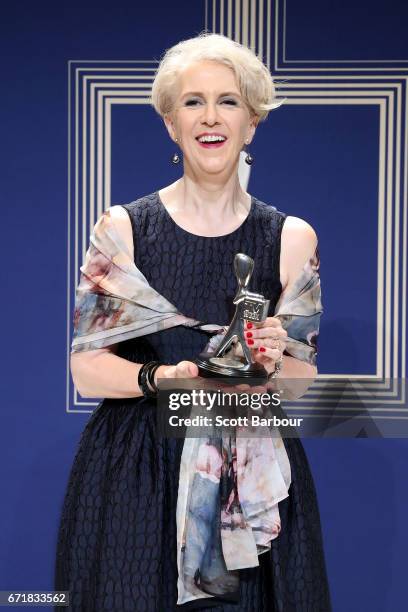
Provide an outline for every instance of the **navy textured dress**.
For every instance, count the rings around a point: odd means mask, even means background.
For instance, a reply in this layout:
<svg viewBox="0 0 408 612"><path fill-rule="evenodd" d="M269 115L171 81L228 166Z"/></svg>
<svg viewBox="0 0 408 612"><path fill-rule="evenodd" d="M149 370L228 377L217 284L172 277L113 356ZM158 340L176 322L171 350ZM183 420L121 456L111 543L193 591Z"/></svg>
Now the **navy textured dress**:
<svg viewBox="0 0 408 612"><path fill-rule="evenodd" d="M155 425L156 401L138 397L129 399L104 399L92 414L81 436L69 479L61 516L55 570L55 589L71 591L71 610L78 612L171 612L182 609L220 612L330 612L331 608L316 494L306 455L299 439L284 439L291 466L292 480L288 498L279 503L282 528L280 535L271 542L271 552L259 556L260 567L240 570L240 604L225 603L212 598L177 606L176 514L179 469L183 440L157 437ZM253 197L249 214L241 226L232 233L217 237L200 237L185 231L175 223L155 192L125 206L132 224L134 243L135 263L153 287L186 315L208 323L229 324L234 310L232 302L236 289L233 261L236 252L243 252L255 259L255 266L250 288L270 299L270 317L282 290L279 278L280 237L285 214ZM210 339L206 332L180 326L120 343L117 354L138 363L154 359L170 364L194 359Z"/></svg>

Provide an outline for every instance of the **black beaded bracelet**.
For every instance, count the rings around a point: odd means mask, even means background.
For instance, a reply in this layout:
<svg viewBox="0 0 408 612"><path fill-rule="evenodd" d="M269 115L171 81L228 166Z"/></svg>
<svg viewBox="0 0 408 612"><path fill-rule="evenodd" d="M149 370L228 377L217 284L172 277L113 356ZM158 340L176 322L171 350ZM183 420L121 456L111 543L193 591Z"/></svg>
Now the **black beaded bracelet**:
<svg viewBox="0 0 408 612"><path fill-rule="evenodd" d="M138 384L144 396L148 398L156 398L158 389L154 381L154 374L157 369L161 364L157 361L151 361L142 365L139 371L138 378Z"/></svg>

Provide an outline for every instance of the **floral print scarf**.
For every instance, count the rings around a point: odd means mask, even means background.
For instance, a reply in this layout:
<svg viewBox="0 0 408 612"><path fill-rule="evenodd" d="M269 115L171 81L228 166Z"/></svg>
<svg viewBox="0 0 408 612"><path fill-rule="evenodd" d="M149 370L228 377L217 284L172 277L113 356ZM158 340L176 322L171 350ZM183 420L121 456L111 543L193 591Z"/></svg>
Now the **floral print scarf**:
<svg viewBox="0 0 408 612"><path fill-rule="evenodd" d="M229 601L239 601L239 569L260 565L257 557L270 551L270 542L279 535L281 528L278 503L289 495L291 476L289 460L278 429L263 436L258 425L252 438L242 434L237 426L234 435L222 433L213 436L193 437L186 432L180 466L177 506L178 605L200 599L216 597ZM187 317L151 286L136 265L126 244L117 230L109 209L101 215L94 228L76 292L72 352L95 349L178 325L183 325L217 333L209 343L214 347L225 329L216 323L206 323ZM305 264L302 271L288 290L283 292L276 306L274 316L279 317L287 333L285 353L312 365L316 365L317 341L322 310L319 270L320 258L317 247L314 254Z"/></svg>

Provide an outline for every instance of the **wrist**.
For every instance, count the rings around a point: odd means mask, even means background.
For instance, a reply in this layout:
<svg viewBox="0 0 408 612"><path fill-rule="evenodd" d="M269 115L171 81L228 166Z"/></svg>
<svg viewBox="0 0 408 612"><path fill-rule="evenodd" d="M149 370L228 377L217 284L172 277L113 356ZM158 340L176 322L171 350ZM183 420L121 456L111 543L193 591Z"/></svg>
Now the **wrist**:
<svg viewBox="0 0 408 612"><path fill-rule="evenodd" d="M277 377L282 369L283 365L283 355L282 353L279 359L275 361L274 365L274 369L268 375L268 380L272 379Z"/></svg>
<svg viewBox="0 0 408 612"><path fill-rule="evenodd" d="M139 370L138 377L138 385L140 390L145 398L156 398L157 394L157 388L154 381L154 377L157 370L160 366L159 362L153 360L143 364Z"/></svg>
<svg viewBox="0 0 408 612"><path fill-rule="evenodd" d="M158 379L166 377L164 375L166 370L169 366L167 365L160 365L156 370L153 377L155 385L156 385L157 388Z"/></svg>

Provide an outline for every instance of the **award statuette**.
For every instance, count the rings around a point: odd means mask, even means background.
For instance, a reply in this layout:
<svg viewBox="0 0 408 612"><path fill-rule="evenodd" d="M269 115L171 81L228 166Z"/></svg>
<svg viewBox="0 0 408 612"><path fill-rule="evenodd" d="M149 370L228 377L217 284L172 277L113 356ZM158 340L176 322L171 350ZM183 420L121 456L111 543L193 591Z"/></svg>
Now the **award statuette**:
<svg viewBox="0 0 408 612"><path fill-rule="evenodd" d="M255 379L254 384L266 384L268 374L263 365L252 360L251 353L244 336L244 321L263 322L267 316L270 301L265 299L261 294L253 293L247 289L254 267L254 260L245 254L237 253L234 259L234 268L238 283L238 290L233 302L236 306L235 314L227 331L218 347L212 352L202 352L195 360L199 368L199 375L205 377L247 379ZM243 358L235 356L224 355L235 341L240 343L243 353Z"/></svg>

